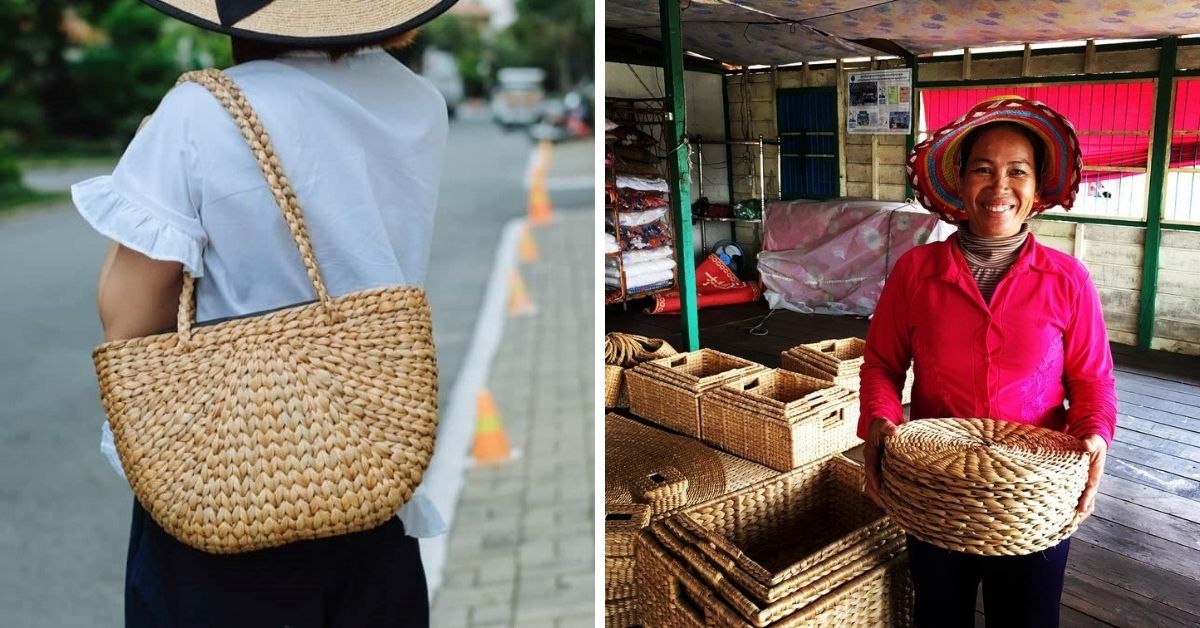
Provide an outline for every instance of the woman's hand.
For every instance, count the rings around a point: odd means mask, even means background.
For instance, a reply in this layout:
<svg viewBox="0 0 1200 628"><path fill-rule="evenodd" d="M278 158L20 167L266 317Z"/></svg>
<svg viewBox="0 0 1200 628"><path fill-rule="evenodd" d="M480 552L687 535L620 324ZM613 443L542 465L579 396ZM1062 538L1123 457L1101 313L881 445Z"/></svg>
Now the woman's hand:
<svg viewBox="0 0 1200 628"><path fill-rule="evenodd" d="M895 424L883 418L877 418L869 425L868 434L864 449L864 461L866 476L866 493L876 504L882 507L882 501L880 495L882 478L881 469L884 447L884 436L896 435L897 429Z"/></svg>
<svg viewBox="0 0 1200 628"><path fill-rule="evenodd" d="M1083 514L1085 520L1094 510L1098 487L1103 475L1108 444L1101 436L1094 434L1082 439L1086 449L1091 456L1088 478L1083 492L1079 500L1077 511Z"/></svg>

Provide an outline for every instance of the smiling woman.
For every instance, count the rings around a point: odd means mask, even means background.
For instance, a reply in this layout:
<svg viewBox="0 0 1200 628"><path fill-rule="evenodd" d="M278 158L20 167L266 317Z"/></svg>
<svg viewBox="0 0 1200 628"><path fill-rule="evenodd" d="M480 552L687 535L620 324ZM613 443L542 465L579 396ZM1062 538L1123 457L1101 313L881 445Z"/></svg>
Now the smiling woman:
<svg viewBox="0 0 1200 628"><path fill-rule="evenodd" d="M910 420L943 417L1000 419L1062 431L1081 440L1091 457L1087 485L1076 507L1081 516L1090 515L1117 417L1113 366L1098 295L1085 268L1076 259L1037 243L1025 220L1051 206L1071 207L1079 184L1081 163L1078 141L1070 124L1047 106L1015 96L984 101L916 147L909 159L911 184L920 203L960 229L947 241L920 246L901 257L888 278L869 329L861 375L860 437L864 438L868 493L878 500L883 442L903 419L900 394L910 362L915 371ZM909 535L908 551L915 592L916 625L969 625L974 621L976 592L982 582L988 620L1007 625L1056 626L1070 538L1046 550L1022 556L976 556L936 546Z"/></svg>

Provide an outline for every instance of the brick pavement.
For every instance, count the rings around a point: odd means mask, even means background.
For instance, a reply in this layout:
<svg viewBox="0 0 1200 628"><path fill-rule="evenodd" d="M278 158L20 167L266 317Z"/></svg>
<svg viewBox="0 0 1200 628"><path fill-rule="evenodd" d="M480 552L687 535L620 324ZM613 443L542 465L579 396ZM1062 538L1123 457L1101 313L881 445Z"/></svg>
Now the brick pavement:
<svg viewBox="0 0 1200 628"><path fill-rule="evenodd" d="M540 256L539 261L518 266L538 310L533 316L508 318L488 381L511 444L521 452L518 458L501 466L468 468L449 538L444 580L435 597L432 612L432 626L553 626L594 626L594 527L593 488L594 450L594 308L593 211L588 210L558 212L556 223L533 230Z"/></svg>

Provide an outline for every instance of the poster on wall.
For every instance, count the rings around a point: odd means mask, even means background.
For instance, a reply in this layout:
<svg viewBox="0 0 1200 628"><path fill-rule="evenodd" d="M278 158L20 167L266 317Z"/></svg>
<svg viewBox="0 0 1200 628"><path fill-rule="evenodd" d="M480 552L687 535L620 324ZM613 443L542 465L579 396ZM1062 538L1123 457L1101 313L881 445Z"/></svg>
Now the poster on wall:
<svg viewBox="0 0 1200 628"><path fill-rule="evenodd" d="M911 68L903 68L849 73L847 125L847 133L868 134L909 134L911 129L912 91Z"/></svg>

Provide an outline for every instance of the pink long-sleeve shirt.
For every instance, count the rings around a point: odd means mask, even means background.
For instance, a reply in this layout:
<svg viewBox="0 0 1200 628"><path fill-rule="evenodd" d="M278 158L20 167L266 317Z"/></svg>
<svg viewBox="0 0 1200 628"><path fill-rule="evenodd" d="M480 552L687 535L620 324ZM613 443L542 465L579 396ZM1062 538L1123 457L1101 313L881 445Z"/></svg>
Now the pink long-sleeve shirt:
<svg viewBox="0 0 1200 628"><path fill-rule="evenodd" d="M877 417L899 424L903 418L899 394L911 359L915 374L909 418L966 417L990 418L1025 423L1062 431L1081 439L1095 433L1111 444L1116 422L1116 398L1112 359L1099 298L1086 268L1075 258L1039 244L1031 233L1014 263L998 285L989 306L980 295L955 235L946 241L919 246L902 256L888 277L869 328L861 377L861 411L857 434L865 440L870 422Z"/></svg>

